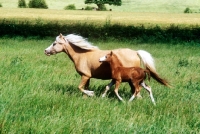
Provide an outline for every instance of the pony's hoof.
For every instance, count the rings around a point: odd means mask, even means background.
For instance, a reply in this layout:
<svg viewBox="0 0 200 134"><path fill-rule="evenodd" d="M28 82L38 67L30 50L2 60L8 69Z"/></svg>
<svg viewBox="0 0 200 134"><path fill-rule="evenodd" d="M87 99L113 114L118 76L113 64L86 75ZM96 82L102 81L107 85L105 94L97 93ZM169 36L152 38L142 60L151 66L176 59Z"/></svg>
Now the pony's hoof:
<svg viewBox="0 0 200 134"><path fill-rule="evenodd" d="M94 96L94 91L90 91L86 90L85 93L89 96Z"/></svg>

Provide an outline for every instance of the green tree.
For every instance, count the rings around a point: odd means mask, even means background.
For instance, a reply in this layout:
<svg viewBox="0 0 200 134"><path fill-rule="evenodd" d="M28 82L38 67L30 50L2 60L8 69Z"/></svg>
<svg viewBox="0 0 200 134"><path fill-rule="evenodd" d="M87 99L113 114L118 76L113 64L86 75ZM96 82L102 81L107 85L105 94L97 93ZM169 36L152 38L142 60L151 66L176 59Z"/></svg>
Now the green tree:
<svg viewBox="0 0 200 134"><path fill-rule="evenodd" d="M97 5L99 10L103 10L105 7L104 3L105 4L113 5L120 6L121 6L122 2L121 0L85 0L85 4L96 4Z"/></svg>
<svg viewBox="0 0 200 134"><path fill-rule="evenodd" d="M18 7L21 8L26 8L27 6L25 0L18 0Z"/></svg>
<svg viewBox="0 0 200 134"><path fill-rule="evenodd" d="M46 0L30 0L28 4L29 6L29 8L42 8L47 9L48 7L45 1Z"/></svg>

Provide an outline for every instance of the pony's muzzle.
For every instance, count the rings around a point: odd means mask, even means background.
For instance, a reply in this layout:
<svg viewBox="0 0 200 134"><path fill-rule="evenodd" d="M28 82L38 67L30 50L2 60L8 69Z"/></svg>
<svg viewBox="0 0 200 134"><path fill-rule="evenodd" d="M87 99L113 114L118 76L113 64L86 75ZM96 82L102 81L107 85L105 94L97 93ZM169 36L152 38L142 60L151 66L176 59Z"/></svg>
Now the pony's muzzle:
<svg viewBox="0 0 200 134"><path fill-rule="evenodd" d="M44 53L48 56L52 55L51 54L48 50L45 50Z"/></svg>

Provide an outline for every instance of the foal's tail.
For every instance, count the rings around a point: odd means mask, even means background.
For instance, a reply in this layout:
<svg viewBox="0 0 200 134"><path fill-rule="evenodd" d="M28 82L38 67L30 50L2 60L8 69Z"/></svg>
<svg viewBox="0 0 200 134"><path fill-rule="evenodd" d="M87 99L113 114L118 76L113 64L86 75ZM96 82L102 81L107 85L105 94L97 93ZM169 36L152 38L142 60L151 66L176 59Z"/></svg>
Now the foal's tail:
<svg viewBox="0 0 200 134"><path fill-rule="evenodd" d="M150 74L150 70L146 69L144 69L145 74L146 72L146 77L148 77L148 81L150 81L151 75Z"/></svg>
<svg viewBox="0 0 200 134"><path fill-rule="evenodd" d="M141 62L141 67L142 65L144 69L145 67L148 71L149 69L150 75L150 76L154 78L156 81L165 86L170 87L171 87L168 81L160 77L156 72L155 66L154 64L154 60L150 53L147 52L143 50L139 50L137 51L139 58L140 56Z"/></svg>
<svg viewBox="0 0 200 134"><path fill-rule="evenodd" d="M171 87L168 81L160 77L157 73L150 70L149 69L147 65L147 68L150 72L150 76L154 78L156 81L165 86L170 87Z"/></svg>

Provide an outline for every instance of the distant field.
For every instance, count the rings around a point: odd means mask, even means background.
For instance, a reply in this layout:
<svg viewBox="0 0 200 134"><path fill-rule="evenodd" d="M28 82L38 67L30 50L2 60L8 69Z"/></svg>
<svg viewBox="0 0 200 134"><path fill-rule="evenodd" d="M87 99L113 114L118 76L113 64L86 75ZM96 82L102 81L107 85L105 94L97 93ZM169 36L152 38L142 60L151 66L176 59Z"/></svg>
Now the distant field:
<svg viewBox="0 0 200 134"><path fill-rule="evenodd" d="M187 25L195 25L200 24L200 14L194 14L172 13L141 13L127 12L107 11L103 12L91 11L84 11L80 10L76 11L48 9L32 9L26 8L28 9L11 8L13 9L7 8L0 8L0 10L1 14L0 19L6 19L25 20L29 20L36 21L40 20L53 21L57 21L63 23L80 22L90 22L101 23L105 24L106 21L109 21L109 23L119 23L127 25L133 25L140 24L153 25L155 24L167 26L172 24Z"/></svg>
<svg viewBox="0 0 200 134"><path fill-rule="evenodd" d="M106 5L108 9L113 9L114 11L127 12L154 12L173 13L183 13L184 9L187 7L188 7L194 12L200 12L200 1L198 0L141 0L122 0L122 6L112 6ZM88 5L84 4L84 0L46 0L47 5L48 3L49 9L57 9L62 10L66 5L71 4L75 4L76 8L79 9L83 8L87 6ZM17 8L17 4L18 0L0 0L0 3L6 8ZM88 6L98 7L96 5L92 4ZM29 0L26 0L27 4Z"/></svg>

